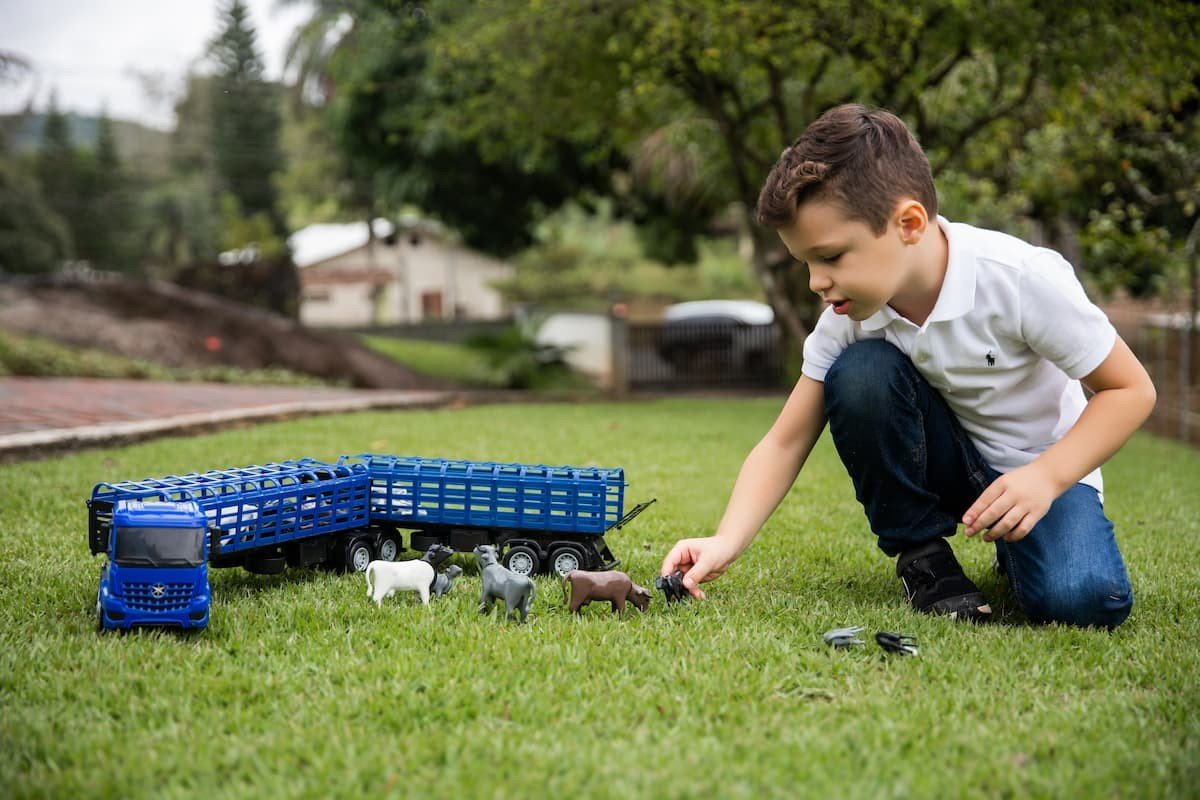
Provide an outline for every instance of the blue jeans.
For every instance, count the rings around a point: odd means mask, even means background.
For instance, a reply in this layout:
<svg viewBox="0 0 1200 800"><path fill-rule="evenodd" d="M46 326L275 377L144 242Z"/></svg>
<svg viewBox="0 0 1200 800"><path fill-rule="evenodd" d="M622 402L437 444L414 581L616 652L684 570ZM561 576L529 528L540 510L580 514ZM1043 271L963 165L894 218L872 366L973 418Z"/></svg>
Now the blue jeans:
<svg viewBox="0 0 1200 800"><path fill-rule="evenodd" d="M867 340L850 345L833 364L825 378L824 397L832 437L881 549L890 556L934 538L953 536L964 512L999 474L985 462L940 394L928 384L901 350L882 340ZM996 542L998 561L1008 577L1014 596L1031 621L1115 628L1129 615L1133 598L1124 562L1095 488L1078 483L1058 498L1028 536L1015 543Z"/></svg>

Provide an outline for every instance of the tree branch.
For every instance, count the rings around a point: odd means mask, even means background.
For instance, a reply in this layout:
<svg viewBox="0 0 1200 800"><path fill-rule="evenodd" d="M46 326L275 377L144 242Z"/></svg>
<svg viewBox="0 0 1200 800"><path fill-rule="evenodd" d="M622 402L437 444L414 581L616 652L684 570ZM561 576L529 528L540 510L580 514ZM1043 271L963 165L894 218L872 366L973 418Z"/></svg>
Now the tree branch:
<svg viewBox="0 0 1200 800"><path fill-rule="evenodd" d="M810 76L804 94L800 110L804 124L810 122L815 116L814 104L817 87L827 71L833 57L831 51L827 49L823 54L816 68ZM785 145L791 141L791 136L785 141Z"/></svg>
<svg viewBox="0 0 1200 800"><path fill-rule="evenodd" d="M1029 66L1025 82L1020 92L1007 103L999 104L993 102L991 111L980 116L960 132L945 154L933 170L935 176L948 164L952 162L971 139L990 124L1006 116L1028 101L1035 87L1038 71L1038 63L1035 59ZM993 100L997 100L1004 81L997 77L996 91L993 92Z"/></svg>

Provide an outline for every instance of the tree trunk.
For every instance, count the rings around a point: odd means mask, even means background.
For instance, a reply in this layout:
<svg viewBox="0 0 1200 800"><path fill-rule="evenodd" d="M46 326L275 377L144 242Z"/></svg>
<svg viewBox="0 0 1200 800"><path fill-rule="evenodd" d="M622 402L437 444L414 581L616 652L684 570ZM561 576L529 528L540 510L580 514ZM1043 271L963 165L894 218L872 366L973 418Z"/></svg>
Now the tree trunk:
<svg viewBox="0 0 1200 800"><path fill-rule="evenodd" d="M752 263L755 274L763 288L767 300L787 337L801 347L809 331L785 286L781 284L771 267L770 256L772 244L767 233L761 230L752 219L749 209L745 209L746 222L753 242Z"/></svg>

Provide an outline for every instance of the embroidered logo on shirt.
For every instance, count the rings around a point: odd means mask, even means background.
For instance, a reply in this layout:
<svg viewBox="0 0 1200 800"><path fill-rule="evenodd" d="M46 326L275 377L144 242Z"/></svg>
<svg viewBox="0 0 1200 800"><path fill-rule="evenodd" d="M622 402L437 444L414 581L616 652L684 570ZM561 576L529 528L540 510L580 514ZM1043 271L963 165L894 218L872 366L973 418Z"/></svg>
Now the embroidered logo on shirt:
<svg viewBox="0 0 1200 800"><path fill-rule="evenodd" d="M989 367L995 366L995 358L992 352L988 351L986 355L986 362Z"/></svg>

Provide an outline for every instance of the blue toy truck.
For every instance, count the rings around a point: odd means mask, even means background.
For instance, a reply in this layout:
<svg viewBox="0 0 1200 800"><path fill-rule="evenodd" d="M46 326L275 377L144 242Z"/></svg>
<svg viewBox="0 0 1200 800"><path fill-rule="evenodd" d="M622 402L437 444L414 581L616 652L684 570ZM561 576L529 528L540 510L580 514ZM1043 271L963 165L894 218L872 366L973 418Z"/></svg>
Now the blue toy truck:
<svg viewBox="0 0 1200 800"><path fill-rule="evenodd" d="M109 525L108 559L102 567L96 606L98 625L102 628L128 628L138 625L172 625L184 628L201 628L208 624L210 593L207 574L207 518L195 502L146 502L139 500L119 500L114 504Z"/></svg>
<svg viewBox="0 0 1200 800"><path fill-rule="evenodd" d="M101 628L126 628L136 625L165 625L189 628L206 626L209 595L207 568L240 566L259 574L279 573L287 566L330 564L362 570L376 556L393 560L401 548L398 536L373 529L368 516L369 477L364 466L343 466L307 459L276 464L95 485L89 502L89 543L92 553L108 554L97 602L98 621ZM174 558L167 562L140 554L130 555L132 547L149 536L146 531L155 531L153 547L173 551L170 537L187 538L188 559ZM191 545L199 518L202 538L199 554ZM173 513L181 520L188 514L189 523L159 524ZM183 586L190 587L191 598L182 598Z"/></svg>
<svg viewBox="0 0 1200 800"><path fill-rule="evenodd" d="M618 565L602 536L609 530L621 527L650 504L644 502L623 516L624 470L505 464L362 454L341 457L336 464L309 459L153 479L96 484L89 502L89 545L93 554L107 553L97 600L98 625L104 629L154 625L200 628L207 626L210 593L206 569L240 566L256 574L275 574L287 568L320 565L362 572L373 559L394 560L404 549L401 529L411 530L411 548L424 551L437 542L464 552L483 542L505 548L504 564L519 573L609 568Z"/></svg>

